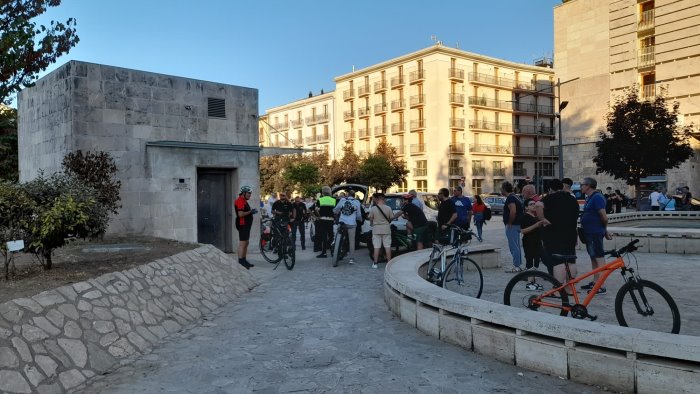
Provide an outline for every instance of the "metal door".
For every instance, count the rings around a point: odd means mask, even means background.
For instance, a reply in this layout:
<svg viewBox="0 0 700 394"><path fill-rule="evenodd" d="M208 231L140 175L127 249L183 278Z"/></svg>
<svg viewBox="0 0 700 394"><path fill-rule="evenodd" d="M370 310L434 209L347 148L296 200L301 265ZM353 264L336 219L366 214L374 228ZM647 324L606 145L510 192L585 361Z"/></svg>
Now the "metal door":
<svg viewBox="0 0 700 394"><path fill-rule="evenodd" d="M226 194L227 174L224 172L206 171L198 171L197 184L197 217L198 239L198 243L210 244L224 251L227 249L226 235L227 231L227 203Z"/></svg>

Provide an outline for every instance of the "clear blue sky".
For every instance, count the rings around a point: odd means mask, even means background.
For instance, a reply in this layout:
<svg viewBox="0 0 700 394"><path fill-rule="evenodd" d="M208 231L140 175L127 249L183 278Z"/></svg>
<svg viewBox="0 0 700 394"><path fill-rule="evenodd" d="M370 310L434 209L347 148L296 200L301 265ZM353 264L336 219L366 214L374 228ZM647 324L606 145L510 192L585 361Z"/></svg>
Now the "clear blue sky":
<svg viewBox="0 0 700 394"><path fill-rule="evenodd" d="M259 89L260 111L306 97L311 89L315 94L335 89L333 77L368 66L430 46L433 34L446 45L481 54L529 64L536 58L553 54L553 7L562 0L439 0L429 1L407 0L188 0L63 0L61 6L49 10L38 22L76 17L80 43L46 72L72 59L255 88Z"/></svg>

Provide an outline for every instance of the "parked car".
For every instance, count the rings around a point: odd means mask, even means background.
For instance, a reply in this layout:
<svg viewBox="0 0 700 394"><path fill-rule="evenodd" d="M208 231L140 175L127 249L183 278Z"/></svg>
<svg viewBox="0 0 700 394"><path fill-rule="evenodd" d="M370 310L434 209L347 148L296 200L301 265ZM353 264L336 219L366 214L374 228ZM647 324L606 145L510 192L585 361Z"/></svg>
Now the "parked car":
<svg viewBox="0 0 700 394"><path fill-rule="evenodd" d="M424 207L423 211L426 217L430 221L436 221L437 219L438 208L440 203L437 197L437 193L433 193L417 192L417 198L423 203ZM404 193L386 193L386 205L391 207L394 213L395 214L401 210L402 202ZM391 223L396 226L398 231L406 231L406 218L400 217Z"/></svg>
<svg viewBox="0 0 700 394"><path fill-rule="evenodd" d="M490 207L492 214L502 214L503 212L506 198L502 196L489 196L483 199L485 204Z"/></svg>

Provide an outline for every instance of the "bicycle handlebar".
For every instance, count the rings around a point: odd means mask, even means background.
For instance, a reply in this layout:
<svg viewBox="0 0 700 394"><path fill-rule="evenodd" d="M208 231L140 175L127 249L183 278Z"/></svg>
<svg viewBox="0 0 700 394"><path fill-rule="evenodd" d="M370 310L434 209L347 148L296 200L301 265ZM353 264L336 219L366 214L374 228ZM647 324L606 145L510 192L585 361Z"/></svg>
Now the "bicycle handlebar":
<svg viewBox="0 0 700 394"><path fill-rule="evenodd" d="M623 255L624 254L636 251L638 249L635 245L640 241L639 239L635 239L623 247L617 250L613 249L609 251L604 252L604 255L609 255L613 257L619 257Z"/></svg>

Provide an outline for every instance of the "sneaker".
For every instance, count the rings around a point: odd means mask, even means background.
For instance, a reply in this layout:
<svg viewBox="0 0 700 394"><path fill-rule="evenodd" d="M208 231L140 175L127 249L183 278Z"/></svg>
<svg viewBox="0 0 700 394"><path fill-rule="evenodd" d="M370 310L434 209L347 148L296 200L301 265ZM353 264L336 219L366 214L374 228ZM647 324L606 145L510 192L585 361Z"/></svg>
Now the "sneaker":
<svg viewBox="0 0 700 394"><path fill-rule="evenodd" d="M585 290L590 290L594 287L595 283L596 282L590 282L586 285L580 286L580 289Z"/></svg>
<svg viewBox="0 0 700 394"><path fill-rule="evenodd" d="M348 264L355 264L355 262L353 258L350 258L348 262Z"/></svg>
<svg viewBox="0 0 700 394"><path fill-rule="evenodd" d="M599 288L596 294L606 294L607 292L606 288L602 287L600 288ZM589 294L591 290L589 290L588 292Z"/></svg>
<svg viewBox="0 0 700 394"><path fill-rule="evenodd" d="M525 285L526 290L531 291L540 291L544 289L542 285L534 282L530 282Z"/></svg>
<svg viewBox="0 0 700 394"><path fill-rule="evenodd" d="M372 268L375 269L379 268L378 267L378 266L375 262L373 265L372 263Z"/></svg>
<svg viewBox="0 0 700 394"><path fill-rule="evenodd" d="M323 253L316 256L318 258L327 258L327 254Z"/></svg>

